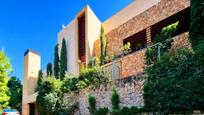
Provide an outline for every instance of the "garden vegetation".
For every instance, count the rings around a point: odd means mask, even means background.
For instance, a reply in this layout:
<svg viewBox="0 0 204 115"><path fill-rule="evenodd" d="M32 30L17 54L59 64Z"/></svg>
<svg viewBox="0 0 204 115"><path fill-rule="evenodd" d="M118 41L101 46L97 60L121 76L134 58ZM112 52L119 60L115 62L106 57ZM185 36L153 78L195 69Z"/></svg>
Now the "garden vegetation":
<svg viewBox="0 0 204 115"><path fill-rule="evenodd" d="M161 55L160 60L158 59L155 47L149 48L146 53L146 61L148 65L146 69L146 72L148 76L148 80L146 82L144 87L144 91L145 109L148 111L163 113L165 114L170 113L182 113L191 112L194 110L203 110L204 108L204 48L204 29L203 25L204 19L204 9L203 0L191 0L191 24L189 33L190 35L190 40L193 50L190 50L186 47L176 49L168 50L171 49L171 45L168 44L170 40L168 36L163 36L163 31L166 30L166 35L172 35L172 30L177 29L172 25L167 27L162 30L160 37L160 41L165 50L161 50Z"/></svg>

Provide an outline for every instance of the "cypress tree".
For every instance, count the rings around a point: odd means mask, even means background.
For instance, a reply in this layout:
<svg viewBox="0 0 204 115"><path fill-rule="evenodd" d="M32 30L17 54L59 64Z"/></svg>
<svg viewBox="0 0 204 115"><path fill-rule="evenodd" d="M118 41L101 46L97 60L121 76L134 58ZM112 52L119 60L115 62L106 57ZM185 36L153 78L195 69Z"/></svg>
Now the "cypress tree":
<svg viewBox="0 0 204 115"><path fill-rule="evenodd" d="M196 46L198 46L198 44L202 41L204 41L204 0L191 0L191 16L190 33L189 31L190 35L190 39L192 46L193 49L196 50Z"/></svg>
<svg viewBox="0 0 204 115"><path fill-rule="evenodd" d="M52 76L52 65L53 64L49 63L47 65L47 71L46 69L47 73L47 76Z"/></svg>
<svg viewBox="0 0 204 115"><path fill-rule="evenodd" d="M39 70L38 72L38 76L37 87L35 89L36 92L40 90L38 89L40 89L43 78L43 75L42 70Z"/></svg>
<svg viewBox="0 0 204 115"><path fill-rule="evenodd" d="M106 50L106 36L105 35L103 26L101 26L100 41L101 39L101 55L100 60L102 65L105 64Z"/></svg>
<svg viewBox="0 0 204 115"><path fill-rule="evenodd" d="M43 75L42 70L39 70L38 75L38 79L37 83L38 85L41 84L43 77Z"/></svg>
<svg viewBox="0 0 204 115"><path fill-rule="evenodd" d="M60 59L60 78L61 80L64 79L65 75L65 71L67 71L67 56L66 43L65 39L63 39L62 44L61 52Z"/></svg>
<svg viewBox="0 0 204 115"><path fill-rule="evenodd" d="M58 48L58 43L55 47L54 54L54 75L57 79L59 76L59 61Z"/></svg>

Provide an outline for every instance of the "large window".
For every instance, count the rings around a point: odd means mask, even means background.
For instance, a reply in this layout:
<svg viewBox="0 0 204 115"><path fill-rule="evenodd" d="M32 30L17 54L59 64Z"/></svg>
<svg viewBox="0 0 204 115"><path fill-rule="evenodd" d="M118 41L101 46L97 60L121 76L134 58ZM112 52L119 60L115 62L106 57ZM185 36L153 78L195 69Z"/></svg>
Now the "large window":
<svg viewBox="0 0 204 115"><path fill-rule="evenodd" d="M169 25L178 21L179 21L179 25L178 26L177 31L174 36L181 34L185 32L189 31L190 19L190 8L186 8L188 9L185 9L171 16L170 17L163 20L151 26L151 37L153 42L157 34L158 35L159 35L162 29L163 28Z"/></svg>
<svg viewBox="0 0 204 115"><path fill-rule="evenodd" d="M133 52L143 48L146 47L146 40L147 42L146 37L146 30L142 30L144 31L140 31L140 32L133 35L123 40L123 45L127 44L129 42L131 45L131 51L133 51Z"/></svg>
<svg viewBox="0 0 204 115"><path fill-rule="evenodd" d="M85 14L84 14L78 18L78 54L79 58L83 64L84 63L86 62L86 47L85 43L86 45L85 34Z"/></svg>

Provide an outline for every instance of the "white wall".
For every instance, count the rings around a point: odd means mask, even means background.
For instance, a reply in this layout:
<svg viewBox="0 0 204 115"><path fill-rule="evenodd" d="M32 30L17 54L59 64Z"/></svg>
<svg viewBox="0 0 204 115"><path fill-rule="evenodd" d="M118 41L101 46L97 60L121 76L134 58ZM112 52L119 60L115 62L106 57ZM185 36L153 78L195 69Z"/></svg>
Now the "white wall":
<svg viewBox="0 0 204 115"><path fill-rule="evenodd" d="M63 29L58 33L58 39L59 49L59 53L60 55L61 47L61 46L63 38L66 40L67 52L67 66L68 72L72 74L76 74L77 76L78 72L78 62L77 45L78 47L77 43L76 32L77 34L76 29L76 23L75 19L73 20Z"/></svg>
<svg viewBox="0 0 204 115"><path fill-rule="evenodd" d="M86 45L87 49L87 59L90 59L93 55L93 51L95 39L96 41L100 36L101 23L97 16L94 13L89 6L87 6L86 13L87 18L85 19L87 19L86 23L87 29L86 31L88 44Z"/></svg>

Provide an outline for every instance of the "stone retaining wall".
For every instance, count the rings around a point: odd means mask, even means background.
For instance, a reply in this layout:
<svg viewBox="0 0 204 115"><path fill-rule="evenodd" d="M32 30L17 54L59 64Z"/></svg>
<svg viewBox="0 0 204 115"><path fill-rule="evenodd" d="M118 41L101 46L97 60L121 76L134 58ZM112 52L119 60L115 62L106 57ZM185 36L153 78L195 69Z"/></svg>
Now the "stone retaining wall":
<svg viewBox="0 0 204 115"><path fill-rule="evenodd" d="M122 79L121 82L119 80L114 82L110 82L110 83L98 86L93 88L91 87L84 89L77 94L77 99L79 102L79 109L76 114L86 115L90 115L88 108L88 95L90 94L94 96L95 95L97 108L102 107L108 107L110 111L111 110L112 110L111 100L112 89L115 88L120 96L120 102L121 100L120 106L126 106L130 107L133 106L142 107L144 104L142 95L143 91L143 87L144 79L140 79L141 77L141 76L139 77L131 77L127 79Z"/></svg>

